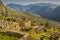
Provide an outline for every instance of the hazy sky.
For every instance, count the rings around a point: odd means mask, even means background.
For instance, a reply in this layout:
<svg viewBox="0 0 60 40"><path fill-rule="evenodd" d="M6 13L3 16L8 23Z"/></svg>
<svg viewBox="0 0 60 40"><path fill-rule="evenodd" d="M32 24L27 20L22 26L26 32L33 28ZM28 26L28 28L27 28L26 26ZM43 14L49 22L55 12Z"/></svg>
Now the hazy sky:
<svg viewBox="0 0 60 40"><path fill-rule="evenodd" d="M59 4L60 6L60 0L2 0L5 5L8 4L12 3L17 4L23 4L24 5L37 3L50 3Z"/></svg>

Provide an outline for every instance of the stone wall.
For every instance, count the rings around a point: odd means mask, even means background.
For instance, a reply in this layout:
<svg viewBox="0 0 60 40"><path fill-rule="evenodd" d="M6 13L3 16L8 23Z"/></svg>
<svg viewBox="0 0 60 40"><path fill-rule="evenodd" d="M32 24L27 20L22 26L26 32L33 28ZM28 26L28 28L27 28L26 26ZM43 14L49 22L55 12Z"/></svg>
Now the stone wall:
<svg viewBox="0 0 60 40"><path fill-rule="evenodd" d="M19 31L20 29L19 23L6 21L4 20L0 20L0 28L4 30L4 31L11 30Z"/></svg>
<svg viewBox="0 0 60 40"><path fill-rule="evenodd" d="M14 36L20 38L22 38L24 35L25 34L21 34L16 32L11 31L8 31L4 33L10 36Z"/></svg>

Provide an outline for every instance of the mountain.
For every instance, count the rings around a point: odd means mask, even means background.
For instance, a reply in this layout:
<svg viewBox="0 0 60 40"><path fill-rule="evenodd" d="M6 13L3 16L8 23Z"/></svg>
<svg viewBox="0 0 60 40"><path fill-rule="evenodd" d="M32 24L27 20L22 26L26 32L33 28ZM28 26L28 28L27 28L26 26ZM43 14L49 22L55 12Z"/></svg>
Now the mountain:
<svg viewBox="0 0 60 40"><path fill-rule="evenodd" d="M4 6L2 2L0 2L0 20L6 20L7 21L8 20L9 22L9 19L14 18L10 21L15 22L12 20L16 20L17 16L19 18L23 18L32 20L33 23L34 21L38 23L43 23L43 24L47 22L48 20L49 24L55 24L55 26L60 24L54 21L43 18L41 16L39 17L31 13L22 11L13 10L9 8ZM25 5L23 9L26 7ZM16 6L15 5L15 7L16 7ZM18 9L18 6L17 7Z"/></svg>
<svg viewBox="0 0 60 40"><path fill-rule="evenodd" d="M51 14L48 15L52 17L50 18L53 20L59 21L60 23L60 6L56 7L51 13ZM47 16L47 18L48 18L48 17Z"/></svg>
<svg viewBox="0 0 60 40"><path fill-rule="evenodd" d="M8 4L7 7L11 8L16 10L20 10L25 11L30 13L34 13L39 15L45 18L46 18L56 21L60 22L60 19L59 21L60 18L59 19L60 14L60 10L59 12L60 8L60 5L53 4L49 3L38 3L34 4L24 5L26 6L22 5L14 4ZM15 8L13 8L13 7L14 7Z"/></svg>
<svg viewBox="0 0 60 40"><path fill-rule="evenodd" d="M39 16L39 17L35 15L34 15L31 13L20 11L13 10L5 6L4 5L0 0L0 20L6 20L6 21L11 19L12 18L16 20L16 18L23 18L21 19L25 18L23 19L29 19L35 21L38 19L39 20L41 19L39 18L43 18ZM13 8L14 8L14 7L13 6ZM16 8L16 7L15 6L15 8ZM13 20L12 19L12 21L13 21Z"/></svg>
<svg viewBox="0 0 60 40"><path fill-rule="evenodd" d="M11 8L18 10L22 9L23 6L21 5L13 4L9 4L8 6L7 4L7 8L9 6Z"/></svg>

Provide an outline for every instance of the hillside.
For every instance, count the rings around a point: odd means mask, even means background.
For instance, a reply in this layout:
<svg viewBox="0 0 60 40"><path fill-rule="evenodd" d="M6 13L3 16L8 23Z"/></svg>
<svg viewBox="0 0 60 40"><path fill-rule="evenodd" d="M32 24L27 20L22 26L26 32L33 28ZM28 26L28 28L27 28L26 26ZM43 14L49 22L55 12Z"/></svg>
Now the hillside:
<svg viewBox="0 0 60 40"><path fill-rule="evenodd" d="M10 40L11 37L11 40L60 40L60 23L50 20L44 18L35 14L29 13L30 12L25 12L21 10L20 11L11 9L4 6L2 2L0 0L0 36L1 34L0 40L2 39L3 40Z"/></svg>
<svg viewBox="0 0 60 40"><path fill-rule="evenodd" d="M60 10L60 5L57 5L57 4L52 4L52 3L36 3L37 4L21 5L19 6L18 4L8 4L7 7L11 8L16 10L22 10L22 11L25 11L30 13L36 14L48 19L50 19L50 20L57 21L57 22L60 22L60 20L59 20L60 18L59 17L60 17L59 13L60 14L59 10ZM13 7L12 5L14 5ZM15 7L14 6L15 6ZM13 8L14 7L14 8Z"/></svg>

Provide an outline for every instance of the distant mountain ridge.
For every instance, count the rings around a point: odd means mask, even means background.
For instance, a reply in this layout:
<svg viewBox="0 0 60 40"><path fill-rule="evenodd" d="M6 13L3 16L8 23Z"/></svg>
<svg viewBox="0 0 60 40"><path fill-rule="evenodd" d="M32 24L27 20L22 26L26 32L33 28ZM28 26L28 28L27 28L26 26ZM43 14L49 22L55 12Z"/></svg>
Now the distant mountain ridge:
<svg viewBox="0 0 60 40"><path fill-rule="evenodd" d="M17 5L13 4L15 6L13 6L10 4L7 5L7 7L11 8L16 10L20 10L28 12L37 14L45 18L46 18L60 22L60 5L53 4L49 3L39 3L35 4L25 5L26 6L15 4ZM16 7L17 8L15 8L15 7ZM13 7L14 7L14 8L13 8Z"/></svg>
<svg viewBox="0 0 60 40"><path fill-rule="evenodd" d="M8 6L7 4L7 8L9 6L11 8L18 10L22 9L23 6L21 5L13 4L9 4Z"/></svg>

